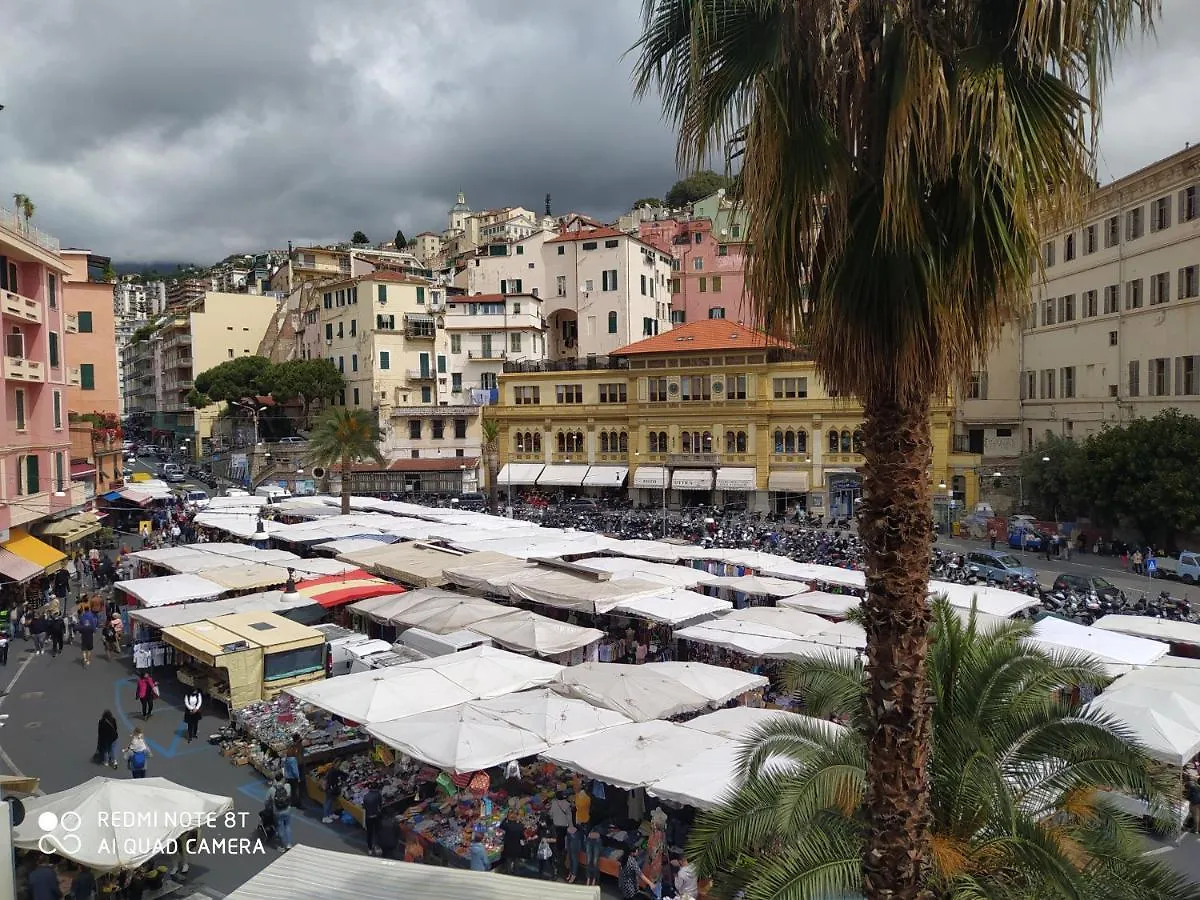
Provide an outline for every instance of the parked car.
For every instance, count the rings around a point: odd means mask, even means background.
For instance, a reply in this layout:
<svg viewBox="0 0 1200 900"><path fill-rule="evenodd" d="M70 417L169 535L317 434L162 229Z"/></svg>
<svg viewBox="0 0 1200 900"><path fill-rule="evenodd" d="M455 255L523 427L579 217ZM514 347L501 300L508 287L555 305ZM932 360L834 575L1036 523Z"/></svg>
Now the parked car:
<svg viewBox="0 0 1200 900"><path fill-rule="evenodd" d="M585 512L594 511L599 509L599 503L594 498L582 497L576 497L568 500L562 504L560 508L567 510L578 512Z"/></svg>
<svg viewBox="0 0 1200 900"><path fill-rule="evenodd" d="M307 443L307 439L301 436L287 436L279 439L277 443L282 444L294 444Z"/></svg>
<svg viewBox="0 0 1200 900"><path fill-rule="evenodd" d="M170 483L183 483L186 479L186 473L179 467L168 470L165 474L165 480Z"/></svg>
<svg viewBox="0 0 1200 900"><path fill-rule="evenodd" d="M1095 592L1100 598L1111 603L1124 603L1125 599L1124 592L1100 576L1062 573L1055 580L1051 590L1056 592L1061 591L1079 593Z"/></svg>
<svg viewBox="0 0 1200 900"><path fill-rule="evenodd" d="M462 510L481 511L487 508L488 499L486 495L480 492L466 492L455 498L457 507Z"/></svg>
<svg viewBox="0 0 1200 900"><path fill-rule="evenodd" d="M978 550L967 553L967 565L977 568L981 576L998 582L1002 582L1014 577L1020 577L1032 579L1036 579L1036 574L1032 568L1024 565L1016 558L1004 551Z"/></svg>
<svg viewBox="0 0 1200 900"><path fill-rule="evenodd" d="M188 490L183 492L182 496L184 501L199 509L204 509L209 505L210 499L208 493L202 490Z"/></svg>

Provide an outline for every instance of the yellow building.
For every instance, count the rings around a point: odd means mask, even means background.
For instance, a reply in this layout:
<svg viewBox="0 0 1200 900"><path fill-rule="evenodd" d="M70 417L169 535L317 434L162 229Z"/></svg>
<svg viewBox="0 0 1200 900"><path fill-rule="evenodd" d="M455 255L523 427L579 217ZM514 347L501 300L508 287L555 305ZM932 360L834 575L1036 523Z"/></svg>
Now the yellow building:
<svg viewBox="0 0 1200 900"><path fill-rule="evenodd" d="M743 500L752 509L800 507L835 518L850 515L861 492L860 405L827 394L811 362L799 351L731 321L713 318L690 323L620 349L611 356L507 366L494 414L501 427L500 491L537 484L540 488L578 492L591 488L615 490L627 484L636 503L649 506L723 505ZM949 398L932 413L933 466L930 474L939 515L976 503L980 457L953 451L953 407Z"/></svg>

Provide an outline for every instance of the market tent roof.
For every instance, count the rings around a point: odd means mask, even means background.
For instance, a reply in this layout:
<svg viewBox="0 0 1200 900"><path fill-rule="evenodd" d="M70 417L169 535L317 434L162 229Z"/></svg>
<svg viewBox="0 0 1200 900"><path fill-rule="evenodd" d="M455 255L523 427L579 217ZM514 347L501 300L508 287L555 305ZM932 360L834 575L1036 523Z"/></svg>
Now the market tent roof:
<svg viewBox="0 0 1200 900"><path fill-rule="evenodd" d="M422 588L406 592L397 587L390 593L355 602L349 608L351 612L364 616L378 623L388 623L392 616L434 597L443 596L457 597L462 595L439 588Z"/></svg>
<svg viewBox="0 0 1200 900"><path fill-rule="evenodd" d="M701 570L686 566L651 562L624 556L586 558L575 562L577 567L599 572L609 572L615 580L633 577L674 587L689 588L714 582L719 577Z"/></svg>
<svg viewBox="0 0 1200 900"><path fill-rule="evenodd" d="M456 565L444 569L444 575L449 582L467 589L485 592L490 588L489 580L498 576L516 575L534 566L526 559L499 554L494 554L492 559L484 561L474 557L469 565ZM503 594L507 595L507 582L505 582Z"/></svg>
<svg viewBox="0 0 1200 900"><path fill-rule="evenodd" d="M66 557L64 553L32 536L22 528L11 528L9 539L0 544L0 548L38 567L39 572L43 571L48 573L56 571L65 565Z"/></svg>
<svg viewBox="0 0 1200 900"><path fill-rule="evenodd" d="M584 479L583 486L600 487L621 487L627 478L628 468L624 466L591 466Z"/></svg>
<svg viewBox="0 0 1200 900"><path fill-rule="evenodd" d="M244 508L255 509L267 506L269 501L266 497L250 495L246 496L219 496L210 498L206 508L213 511L225 509L240 509Z"/></svg>
<svg viewBox="0 0 1200 900"><path fill-rule="evenodd" d="M759 595L777 598L794 596L807 591L807 586L799 582L786 580L764 576L747 575L743 576L718 577L710 580L708 586L741 593Z"/></svg>
<svg viewBox="0 0 1200 900"><path fill-rule="evenodd" d="M965 585L936 581L929 581L929 595L945 595L951 605L968 609L974 604L979 611L1004 618L1009 618L1024 610L1039 606L1039 599L1022 593L988 586Z"/></svg>
<svg viewBox="0 0 1200 900"><path fill-rule="evenodd" d="M1088 704L1089 711L1105 713L1132 731L1135 738L1145 746L1149 755L1171 765L1184 766L1200 753L1200 702L1196 702L1194 692L1185 695L1164 684L1130 684L1122 687L1119 680Z"/></svg>
<svg viewBox="0 0 1200 900"><path fill-rule="evenodd" d="M528 535L524 534L511 535L506 533L477 535L472 537L455 539L450 543L461 549L476 551L487 551L526 559L537 558L552 558L572 556L585 556L607 551L614 540L592 532L565 532L547 531Z"/></svg>
<svg viewBox="0 0 1200 900"><path fill-rule="evenodd" d="M1094 658L1108 667L1141 666L1151 665L1168 654L1169 644L1162 642L1086 626L1050 616L1041 619L1034 624L1028 642L1052 652L1080 652Z"/></svg>
<svg viewBox="0 0 1200 900"><path fill-rule="evenodd" d="M672 475L671 487L676 490L697 490L704 491L711 490L713 486L714 472L709 469L676 469Z"/></svg>
<svg viewBox="0 0 1200 900"><path fill-rule="evenodd" d="M389 620L393 624L407 628L416 627L435 634L445 634L465 629L487 620L511 614L513 609L485 599L468 595L444 595L425 600L410 606L392 615Z"/></svg>
<svg viewBox="0 0 1200 900"><path fill-rule="evenodd" d="M604 637L604 632L597 629L574 625L546 617L531 611L501 607L508 614L488 618L468 626L469 630L489 638L502 647L521 653L530 653L545 657L567 652L592 644Z"/></svg>
<svg viewBox="0 0 1200 900"><path fill-rule="evenodd" d="M73 543L100 531L102 527L100 521L93 513L85 512L69 516L54 521L43 523L39 529L39 534L48 537L55 537L66 543Z"/></svg>
<svg viewBox="0 0 1200 900"><path fill-rule="evenodd" d="M298 555L286 550L274 548L260 548L248 544L236 543L216 545L220 549L212 549L211 552L245 562L281 565L289 565L301 559Z"/></svg>
<svg viewBox="0 0 1200 900"><path fill-rule="evenodd" d="M609 551L613 554L656 562L671 563L677 562L681 557L679 545L664 541L640 539L617 540L610 546Z"/></svg>
<svg viewBox="0 0 1200 900"><path fill-rule="evenodd" d="M1094 622L1094 628L1172 643L1182 643L1200 645L1200 624L1141 616L1107 615Z"/></svg>
<svg viewBox="0 0 1200 900"><path fill-rule="evenodd" d="M819 643L814 639L801 639L781 628L756 622L733 620L727 616L675 631L676 638L720 647L731 650L752 658L768 658L791 659L836 657L851 660L858 656L852 649L838 646L834 643Z"/></svg>
<svg viewBox="0 0 1200 900"><path fill-rule="evenodd" d="M714 809L741 783L741 767L738 760L743 750L735 741L724 740L720 745L698 753L683 767L677 767L661 778L646 786L646 792L657 798L703 810Z"/></svg>
<svg viewBox="0 0 1200 900"><path fill-rule="evenodd" d="M499 485L527 486L536 484L539 477L545 465L539 464L510 463L503 466L497 475L496 482Z"/></svg>
<svg viewBox="0 0 1200 900"><path fill-rule="evenodd" d="M666 672L652 670L643 665L589 662L563 669L552 686L555 691L619 712L639 723L703 709L711 703L709 698Z"/></svg>
<svg viewBox="0 0 1200 900"><path fill-rule="evenodd" d="M339 555L339 559L357 564L371 572L417 587L437 586L447 583L443 573L446 566L464 564L462 554L420 543L403 543L384 546L375 551Z"/></svg>
<svg viewBox="0 0 1200 900"><path fill-rule="evenodd" d="M237 597L212 600L204 600L154 608L129 610L130 619L140 621L149 626L160 629L173 626L188 624L238 612L275 612L283 616L305 624L319 620L326 613L321 606L309 598L298 595L289 595L281 591L270 591Z"/></svg>
<svg viewBox="0 0 1200 900"><path fill-rule="evenodd" d="M482 872L373 858L364 858L358 853L340 853L298 844L291 851L276 858L248 881L226 896L226 900L394 900L398 898L419 898L423 900L601 900L601 888L551 882L505 875L498 872Z"/></svg>
<svg viewBox="0 0 1200 900"><path fill-rule="evenodd" d="M697 662L666 661L645 664L641 667L656 673L662 673L705 697L714 705L723 704L750 691L767 686L770 680L764 676L720 666Z"/></svg>
<svg viewBox="0 0 1200 900"><path fill-rule="evenodd" d="M319 557L312 557L284 563L285 567L292 567L300 577L334 575L340 575L357 571L357 567L352 564L329 558Z"/></svg>
<svg viewBox="0 0 1200 900"><path fill-rule="evenodd" d="M634 472L633 487L644 489L663 489L667 482L667 470L663 466L639 465Z"/></svg>
<svg viewBox="0 0 1200 900"><path fill-rule="evenodd" d="M581 700L563 696L548 688L539 688L472 703L473 707L510 724L524 729L553 745L599 733L613 727L630 723L629 719L619 712L591 705Z"/></svg>
<svg viewBox="0 0 1200 900"><path fill-rule="evenodd" d="M799 714L783 710L759 708L743 706L735 706L721 709L694 718L681 724L685 727L726 738L738 742L743 741L764 724L794 720ZM809 723L818 723L833 733L845 730L845 726L829 721L812 717L804 717Z"/></svg>
<svg viewBox="0 0 1200 900"><path fill-rule="evenodd" d="M152 578L135 579L117 582L116 587L136 599L141 606L148 607L165 606L197 600L213 599L218 597L226 590L223 586L193 574L181 574Z"/></svg>
<svg viewBox="0 0 1200 900"><path fill-rule="evenodd" d="M701 754L716 747L728 746L730 742L722 738L666 721L648 720L617 726L601 733L566 743L543 752L543 758L583 775L625 789L644 787L662 779L688 765Z"/></svg>
<svg viewBox="0 0 1200 900"><path fill-rule="evenodd" d="M287 570L279 567L254 563L235 565L223 565L202 570L200 575L207 580L220 585L227 590L239 590L258 589L283 585L288 579Z"/></svg>
<svg viewBox="0 0 1200 900"><path fill-rule="evenodd" d="M350 674L289 688L287 692L299 699L355 723L366 724L384 722L454 705L474 699L474 695L435 670L415 670L408 664Z"/></svg>
<svg viewBox="0 0 1200 900"><path fill-rule="evenodd" d="M663 585L634 578L609 581L595 579L565 571L539 569L511 580L509 584L509 593L511 597L558 608L593 613L606 613L628 598L661 591Z"/></svg>
<svg viewBox="0 0 1200 900"><path fill-rule="evenodd" d="M358 569L348 573L307 579L298 583L296 588L298 593L315 601L327 609L333 608L357 601L380 596L390 596L397 593L397 586L381 579L370 576Z"/></svg>
<svg viewBox="0 0 1200 900"><path fill-rule="evenodd" d="M472 699L488 698L549 684L564 670L562 666L485 645L480 645L460 652L409 664L402 668L434 670L472 695Z"/></svg>
<svg viewBox="0 0 1200 900"><path fill-rule="evenodd" d="M43 568L5 549L0 548L0 576L3 576L3 580L22 583L42 573Z"/></svg>
<svg viewBox="0 0 1200 900"><path fill-rule="evenodd" d="M785 557L777 557L771 560L766 560L758 567L760 572L765 575L808 582L815 582L844 587L863 589L866 584L864 571L833 566L798 562Z"/></svg>
<svg viewBox="0 0 1200 900"><path fill-rule="evenodd" d="M232 797L200 792L160 777L151 777L135 780L97 776L64 791L23 800L27 814L22 823L13 829L13 844L20 849L33 850L52 833L57 854L93 869L105 872L137 867L158 853L164 844L202 825L205 817L222 815L234 807ZM56 824L51 830L43 827L52 817ZM77 841L68 840L70 835L77 836Z"/></svg>
<svg viewBox="0 0 1200 900"><path fill-rule="evenodd" d="M832 623L816 615L785 607L760 607L737 610L724 617L723 621L740 621L768 625L789 632L796 638L834 646L843 646L862 648L866 646L866 634L862 626L852 622Z"/></svg>
<svg viewBox="0 0 1200 900"><path fill-rule="evenodd" d="M574 487L582 485L589 469L588 465L574 465L560 464L558 465L546 465L537 479L537 486ZM498 484L505 483L498 480Z"/></svg>
<svg viewBox="0 0 1200 900"><path fill-rule="evenodd" d="M324 541L315 545L313 549L336 554L343 554L378 549L381 545L395 543L399 538L395 535L381 533L377 535L363 536Z"/></svg>
<svg viewBox="0 0 1200 900"><path fill-rule="evenodd" d="M196 514L193 521L196 525L223 531L234 536L247 539L253 538L260 528L268 535L272 535L283 527L280 523L266 519L260 520L258 510L219 510L211 513L206 511Z"/></svg>
<svg viewBox="0 0 1200 900"><path fill-rule="evenodd" d="M733 608L730 601L684 589L671 589L661 592L637 596L623 600L610 611L616 613L633 616L675 626L696 622L729 612Z"/></svg>
<svg viewBox="0 0 1200 900"><path fill-rule="evenodd" d="M169 561L154 563L159 567L173 574L198 574L207 569L213 569L236 564L235 558L202 551L188 551L173 558Z"/></svg>
<svg viewBox="0 0 1200 900"><path fill-rule="evenodd" d="M807 493L809 489L809 473L804 471L784 471L774 470L769 473L768 480L768 491L780 492Z"/></svg>
<svg viewBox="0 0 1200 900"><path fill-rule="evenodd" d="M175 560L198 559L204 559L211 563L218 555L204 548L200 545L187 545L135 551L127 555L132 559L166 567Z"/></svg>
<svg viewBox="0 0 1200 900"><path fill-rule="evenodd" d="M845 595L814 591L789 597L779 598L777 602L779 606L837 619L844 619L850 611L861 605L861 598L854 595Z"/></svg>
<svg viewBox="0 0 1200 900"><path fill-rule="evenodd" d="M550 746L545 740L525 730L497 718L488 712L475 709L471 703L405 717L399 720L371 725L367 730L377 740L411 757L453 772L467 773L500 765L508 761L538 754Z"/></svg>
<svg viewBox="0 0 1200 900"><path fill-rule="evenodd" d="M722 467L717 470L715 486L717 490L736 491L755 491L757 486L757 469L753 467Z"/></svg>

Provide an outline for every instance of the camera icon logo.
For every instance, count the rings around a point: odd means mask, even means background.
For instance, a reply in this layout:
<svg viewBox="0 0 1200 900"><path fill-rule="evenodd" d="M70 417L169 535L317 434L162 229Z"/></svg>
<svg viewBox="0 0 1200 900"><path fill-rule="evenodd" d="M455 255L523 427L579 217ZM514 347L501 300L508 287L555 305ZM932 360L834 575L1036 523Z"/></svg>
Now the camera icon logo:
<svg viewBox="0 0 1200 900"><path fill-rule="evenodd" d="M82 825L82 817L74 811L65 812L60 816L52 811L43 811L37 818L37 826L43 833L39 838L37 844L40 851L46 854L59 854L69 856L77 854L82 846L82 840L78 833Z"/></svg>

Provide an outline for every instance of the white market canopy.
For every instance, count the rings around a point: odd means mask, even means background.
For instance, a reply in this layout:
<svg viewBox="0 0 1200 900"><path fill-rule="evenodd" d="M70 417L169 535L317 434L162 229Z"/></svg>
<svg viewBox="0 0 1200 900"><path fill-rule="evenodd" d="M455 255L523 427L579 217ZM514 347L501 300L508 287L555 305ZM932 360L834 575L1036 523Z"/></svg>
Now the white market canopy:
<svg viewBox="0 0 1200 900"><path fill-rule="evenodd" d="M449 771L467 773L500 765L508 761L538 754L550 747L546 741L523 729L507 723L486 711L476 709L472 703L409 716L399 720L371 725L366 728L372 737L409 756Z"/></svg>
<svg viewBox="0 0 1200 900"><path fill-rule="evenodd" d="M400 592L369 598L350 604L348 608L353 613L364 616L380 624L390 623L392 617L427 600L438 597L456 598L462 595L440 588L424 588L406 592Z"/></svg>
<svg viewBox="0 0 1200 900"><path fill-rule="evenodd" d="M284 563L285 567L293 568L300 578L347 574L349 572L357 571L357 567L331 558L314 557L312 558L304 558Z"/></svg>
<svg viewBox="0 0 1200 900"><path fill-rule="evenodd" d="M315 600L300 594L288 595L280 590L237 597L213 600L205 600L147 609L130 609L129 618L158 629L200 622L228 614L247 612L275 612L290 618L300 618L311 621L322 619L326 611ZM288 612L301 609L311 610L311 614L300 617L287 616Z"/></svg>
<svg viewBox="0 0 1200 900"><path fill-rule="evenodd" d="M746 575L714 578L708 582L708 586L736 593L777 598L791 597L808 591L808 586L800 582L786 580L765 576Z"/></svg>
<svg viewBox="0 0 1200 900"><path fill-rule="evenodd" d="M671 589L624 599L611 612L641 618L674 626L697 622L730 612L732 608L731 601L683 589Z"/></svg>
<svg viewBox="0 0 1200 900"><path fill-rule="evenodd" d="M257 563L248 563L229 565L230 559L224 559L225 565L203 569L198 573L205 579L220 585L228 591L250 590L281 586L287 582L289 575L285 568Z"/></svg>
<svg viewBox="0 0 1200 900"><path fill-rule="evenodd" d="M1200 751L1200 703L1195 698L1176 691L1167 685L1137 684L1120 687L1119 680L1088 704L1088 709L1106 714L1129 729L1152 757L1171 765L1182 766L1190 762Z"/></svg>
<svg viewBox="0 0 1200 900"><path fill-rule="evenodd" d="M1171 643L1181 643L1200 646L1200 624L1141 616L1106 615L1095 622L1093 627L1103 630L1121 633Z"/></svg>
<svg viewBox="0 0 1200 900"><path fill-rule="evenodd" d="M484 551L527 559L590 555L607 551L614 540L591 532L550 532L531 535L523 534L511 535L501 532L497 534L480 534L452 541L453 546L463 550Z"/></svg>
<svg viewBox="0 0 1200 900"><path fill-rule="evenodd" d="M474 707L510 724L524 729L553 745L595 734L630 722L622 713L592 705L580 700L563 696L548 688L540 688L475 702Z"/></svg>
<svg viewBox="0 0 1200 900"><path fill-rule="evenodd" d="M683 683L670 673L649 668L649 664L637 665L589 662L564 669L552 685L553 689L566 695L617 711L638 722L660 719L704 709L715 701L694 687Z"/></svg>
<svg viewBox="0 0 1200 900"><path fill-rule="evenodd" d="M1170 646L1165 643L1106 630L1085 626L1078 623L1048 616L1035 623L1028 641L1034 645L1051 652L1080 652L1095 659L1110 669L1110 674L1117 674L1123 667L1152 665L1165 656Z"/></svg>
<svg viewBox="0 0 1200 900"><path fill-rule="evenodd" d="M53 834L58 854L89 868L107 872L138 867L155 855L163 844L199 827L207 816L220 816L234 808L233 798L200 792L160 777L150 777L136 780L98 776L64 791L24 800L26 817L13 831L13 845L24 850L36 850L46 834ZM56 828L48 831L42 827L53 816ZM78 838L78 849L74 849L72 835Z"/></svg>
<svg viewBox="0 0 1200 900"><path fill-rule="evenodd" d="M400 539L393 535L380 534L368 537L362 536L329 540L316 544L313 549L334 554L335 555L368 551L379 548L381 545L393 543Z"/></svg>
<svg viewBox="0 0 1200 900"><path fill-rule="evenodd" d="M354 723L367 724L385 722L455 705L474 699L473 694L436 671L414 670L408 664L344 675L286 689L295 697Z"/></svg>
<svg viewBox="0 0 1200 900"><path fill-rule="evenodd" d="M496 617L491 617L468 626L469 630L489 638L502 647L520 653L530 653L544 657L566 653L592 644L604 637L604 632L597 629L565 623L530 611L502 607L507 614Z"/></svg>
<svg viewBox="0 0 1200 900"><path fill-rule="evenodd" d="M628 557L616 556L589 558L577 561L576 566L590 571L610 573L613 580L633 578L660 583L671 587L690 588L713 583L721 580L716 576L699 569L678 565L650 562Z"/></svg>
<svg viewBox="0 0 1200 900"><path fill-rule="evenodd" d="M666 541L638 539L616 541L609 551L617 555L655 562L673 563L681 559L680 546Z"/></svg>
<svg viewBox="0 0 1200 900"><path fill-rule="evenodd" d="M761 726L770 723L793 721L799 714L783 710L738 706L720 709L694 718L680 724L685 727L690 728L738 742L744 741ZM845 730L845 726L839 725L833 722L810 717L806 717L807 721L824 725L831 734Z"/></svg>
<svg viewBox="0 0 1200 900"><path fill-rule="evenodd" d="M435 671L470 695L467 699L486 699L549 684L564 670L562 666L490 646L480 645L460 652L411 663L399 668L430 670Z"/></svg>
<svg viewBox="0 0 1200 900"><path fill-rule="evenodd" d="M360 853L344 853L320 849L300 844L287 853L277 857L248 881L226 896L226 900L395 900L399 898L418 898L422 900L602 900L599 886L570 885L506 875L495 872L481 872L368 857L364 859Z"/></svg>
<svg viewBox="0 0 1200 900"><path fill-rule="evenodd" d="M445 595L424 600L394 614L388 620L393 624L407 628L415 627L437 634L445 634L465 629L482 622L512 613L513 609L482 598L465 595Z"/></svg>
<svg viewBox="0 0 1200 900"><path fill-rule="evenodd" d="M634 578L615 580L604 580L564 571L537 569L509 581L508 588L511 598L524 600L555 608L590 613L608 613L625 600L637 596L661 592L663 585Z"/></svg>
<svg viewBox="0 0 1200 900"><path fill-rule="evenodd" d="M130 595L143 607L165 606L192 601L214 599L222 595L226 590L223 586L199 576L191 574L180 574L155 578L135 579L117 582L116 587Z"/></svg>
<svg viewBox="0 0 1200 900"><path fill-rule="evenodd" d="M834 594L817 591L781 598L777 602L780 607L794 609L834 619L844 619L854 609L861 605L861 598L855 595L843 594Z"/></svg>
<svg viewBox="0 0 1200 900"><path fill-rule="evenodd" d="M753 690L766 687L770 680L764 676L725 667L697 662L665 661L644 664L640 667L656 673L661 673L707 698L712 705L722 705Z"/></svg>
<svg viewBox="0 0 1200 900"><path fill-rule="evenodd" d="M444 575L449 582L464 588L484 592L488 591L490 587L489 580L498 576L515 576L534 566L527 559L497 554L496 558L486 561L473 559L470 566L458 565L444 569ZM507 580L502 593L507 597Z"/></svg>
<svg viewBox="0 0 1200 900"><path fill-rule="evenodd" d="M196 525L215 529L242 538L249 539L258 534L260 529L269 536L284 527L280 523L260 518L257 510L199 512L193 520Z"/></svg>
<svg viewBox="0 0 1200 900"><path fill-rule="evenodd" d="M975 605L979 612L1003 618L1010 618L1018 613L1038 606L1040 600L1022 593L988 586L955 584L946 582L929 581L929 595L945 595L950 604L959 608L968 609Z"/></svg>
<svg viewBox="0 0 1200 900"><path fill-rule="evenodd" d="M851 622L832 623L816 615L785 607L750 607L734 611L723 617L722 622L738 621L770 626L788 632L796 638L817 643L861 649L866 647L866 633L862 626Z"/></svg>

